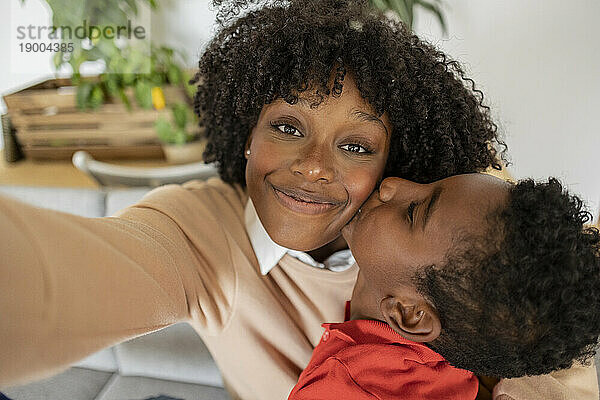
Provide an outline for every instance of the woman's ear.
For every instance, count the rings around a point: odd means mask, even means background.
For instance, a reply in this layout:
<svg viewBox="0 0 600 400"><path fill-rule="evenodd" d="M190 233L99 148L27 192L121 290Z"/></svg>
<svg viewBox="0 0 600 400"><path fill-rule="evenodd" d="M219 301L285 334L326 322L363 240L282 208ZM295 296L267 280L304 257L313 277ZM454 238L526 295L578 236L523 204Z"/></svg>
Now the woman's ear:
<svg viewBox="0 0 600 400"><path fill-rule="evenodd" d="M254 133L256 129L255 125L249 132L245 143L244 150L244 158L249 159L251 152L251 145L253 138Z"/></svg>
<svg viewBox="0 0 600 400"><path fill-rule="evenodd" d="M421 296L417 294L411 295L410 294L401 297L389 296L383 299L380 303L380 310L385 320L390 326L395 331L406 339L416 342L430 342L436 339L441 333L441 322L434 307Z"/></svg>
<svg viewBox="0 0 600 400"><path fill-rule="evenodd" d="M254 131L254 129L253 129L249 132L244 148L244 156L247 160L248 159L251 153L250 147L251 147L252 138Z"/></svg>

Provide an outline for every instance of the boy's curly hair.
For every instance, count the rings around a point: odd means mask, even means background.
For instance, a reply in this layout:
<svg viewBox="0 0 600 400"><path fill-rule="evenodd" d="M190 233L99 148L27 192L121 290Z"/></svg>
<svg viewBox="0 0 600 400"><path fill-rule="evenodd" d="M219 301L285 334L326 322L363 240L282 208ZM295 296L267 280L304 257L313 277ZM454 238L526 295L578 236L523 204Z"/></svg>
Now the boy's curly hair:
<svg viewBox="0 0 600 400"><path fill-rule="evenodd" d="M408 31L403 24L394 21L375 10L363 0L312 0L268 1L263 4L258 0L214 0L220 11L221 27L202 55L194 82L199 83L193 104L209 139L204 160L217 163L222 180L245 185L245 160L243 153L247 137L256 123L262 107L280 97L292 105L304 91L313 95L315 107L327 96L339 96L342 91L344 76L351 72L361 94L379 114L388 113L393 129L385 176L399 176L418 182L430 182L450 175L480 171L491 166L499 170L496 146L501 145L503 156L507 146L497 138L497 128L489 114L489 108L482 103L483 95L466 76L458 63ZM245 7L246 15L236 18Z"/></svg>
<svg viewBox="0 0 600 400"><path fill-rule="evenodd" d="M592 219L578 197L569 195L557 180L552 178L546 183L536 183L531 180L524 180L511 187L507 206L490 214L490 229L485 238L467 238L452 250L445 265L424 267L415 278L420 292L434 304L442 322L442 334L429 345L454 365L479 374L507 378L548 373L554 370L570 367L575 360L585 362L593 356L600 331L600 271L599 234L597 229L583 226Z"/></svg>

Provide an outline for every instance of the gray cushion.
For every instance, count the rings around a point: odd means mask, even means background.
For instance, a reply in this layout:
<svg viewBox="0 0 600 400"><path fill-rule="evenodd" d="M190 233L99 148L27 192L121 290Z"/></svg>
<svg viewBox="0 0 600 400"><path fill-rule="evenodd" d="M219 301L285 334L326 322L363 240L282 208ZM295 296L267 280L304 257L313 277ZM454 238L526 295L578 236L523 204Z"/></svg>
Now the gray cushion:
<svg viewBox="0 0 600 400"><path fill-rule="evenodd" d="M130 188L128 189L114 189L107 192L106 199L106 216L112 216L117 212L137 202L147 193L152 189L150 188Z"/></svg>
<svg viewBox="0 0 600 400"><path fill-rule="evenodd" d="M103 371L113 372L118 370L117 360L114 351L114 347L109 347L111 348L106 348L97 352L72 365L76 367L86 368Z"/></svg>
<svg viewBox="0 0 600 400"><path fill-rule="evenodd" d="M143 336L115 346L120 373L127 376L143 376L222 387L223 383L220 373L208 350L199 336L188 323L179 323L148 335Z"/></svg>
<svg viewBox="0 0 600 400"><path fill-rule="evenodd" d="M44 399L53 400L57 399L64 400L94 400L109 380L112 375L112 373L79 368L71 368L66 371L52 377L32 383L1 390L5 395L14 400L40 400Z"/></svg>
<svg viewBox="0 0 600 400"><path fill-rule="evenodd" d="M0 186L0 193L8 195L35 206L41 207L88 217L102 217L105 213L105 194L99 190L87 189L65 188L38 187L16 186Z"/></svg>
<svg viewBox="0 0 600 400"><path fill-rule="evenodd" d="M230 398L224 389L207 386L140 377L124 377L115 375L96 400L140 400L163 395L179 399L192 400L229 400Z"/></svg>

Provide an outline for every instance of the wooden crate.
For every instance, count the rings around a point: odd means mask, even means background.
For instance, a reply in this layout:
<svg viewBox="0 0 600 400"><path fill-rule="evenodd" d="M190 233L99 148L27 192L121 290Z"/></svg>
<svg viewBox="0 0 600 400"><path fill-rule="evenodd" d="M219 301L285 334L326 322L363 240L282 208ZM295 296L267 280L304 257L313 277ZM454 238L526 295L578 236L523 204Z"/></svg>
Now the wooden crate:
<svg viewBox="0 0 600 400"><path fill-rule="evenodd" d="M11 125L9 116L6 114L4 114L0 117L1 119L3 133L4 151L3 149L4 158L7 163L12 163L17 161L23 158L23 155L21 151L20 147L16 141L14 128Z"/></svg>
<svg viewBox="0 0 600 400"><path fill-rule="evenodd" d="M12 126L16 129L15 136L25 157L35 159L69 159L75 151L82 150L90 152L94 158L102 159L135 158L165 158L153 124L160 115L170 119L170 112L167 108L159 111L140 109L132 99L132 109L128 110L121 102L107 102L94 111L80 111L76 105L76 89L68 79L53 79L9 95L4 96ZM185 94L180 87L165 87L164 91L167 104L185 101Z"/></svg>

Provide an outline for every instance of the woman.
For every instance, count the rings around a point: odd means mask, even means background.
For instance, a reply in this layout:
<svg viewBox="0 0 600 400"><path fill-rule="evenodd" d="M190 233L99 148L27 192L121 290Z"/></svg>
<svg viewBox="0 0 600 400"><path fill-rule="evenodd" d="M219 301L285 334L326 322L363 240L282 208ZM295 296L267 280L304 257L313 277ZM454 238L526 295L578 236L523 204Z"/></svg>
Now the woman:
<svg viewBox="0 0 600 400"><path fill-rule="evenodd" d="M220 368L232 397L247 399L282 399L290 392L320 338L320 322L343 320L343 303L350 296L357 271L339 233L383 176L393 174L419 181L432 181L448 175L482 170L496 164L496 130L475 92L464 86L460 67L398 25L354 2L330 1L270 5L225 25L203 54L197 79L199 83L196 106L208 135L207 161L219 162L221 180L159 188L115 218L87 219L34 209L5 199L0 202L2 288L0 306L3 322L0 331L0 385L12 384L53 372L93 351L179 321L188 321L204 340Z"/></svg>

